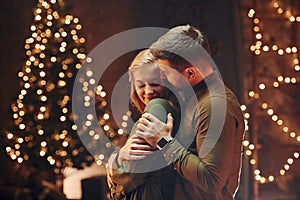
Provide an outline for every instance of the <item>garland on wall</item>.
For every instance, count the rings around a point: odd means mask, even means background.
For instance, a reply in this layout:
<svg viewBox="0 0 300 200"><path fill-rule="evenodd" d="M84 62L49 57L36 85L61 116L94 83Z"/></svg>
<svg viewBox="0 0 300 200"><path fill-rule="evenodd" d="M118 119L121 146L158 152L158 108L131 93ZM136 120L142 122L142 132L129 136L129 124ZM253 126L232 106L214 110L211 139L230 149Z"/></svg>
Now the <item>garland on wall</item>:
<svg viewBox="0 0 300 200"><path fill-rule="evenodd" d="M277 38L277 41L281 39L281 42L277 44L275 38L269 35L276 34L275 32L266 32L274 30L271 23L264 22L259 16L264 15L255 8L250 8L248 12L248 19L252 21L252 27L253 43L249 45L249 50L253 56L254 65L258 63L257 61L262 57L269 59L282 58L286 60L285 65L278 65L270 66L277 72L272 74L261 73L260 76L255 78L254 87L248 93L249 101L259 107L259 110L276 126L278 131L287 136L292 143L300 144L300 134L289 125L288 119L284 119L284 115L281 115L279 107L270 103L275 98L268 96L275 90L285 90L282 88L291 86L296 90L300 82L299 74L300 70L299 61L299 54L296 41L297 32L294 31L291 40L288 41L288 44L284 44L285 40L282 38ZM296 162L299 157L299 151L296 150L291 153L277 170L269 174L263 174L263 166L259 166L259 160L258 156L254 156L262 145L257 141L251 141L251 135L248 139L244 140L243 144L245 148L245 155L250 156L250 165L253 166L253 175L255 180L262 184L269 183L276 181L278 177L286 175ZM271 5L273 13L271 17L278 18L280 22L286 25L281 27L288 27L292 30L300 21L300 16L291 8L278 1L272 1ZM251 115L257 114L247 110L247 106L243 105L242 109L244 112L247 134L258 134L252 132ZM252 70L256 70L255 66Z"/></svg>

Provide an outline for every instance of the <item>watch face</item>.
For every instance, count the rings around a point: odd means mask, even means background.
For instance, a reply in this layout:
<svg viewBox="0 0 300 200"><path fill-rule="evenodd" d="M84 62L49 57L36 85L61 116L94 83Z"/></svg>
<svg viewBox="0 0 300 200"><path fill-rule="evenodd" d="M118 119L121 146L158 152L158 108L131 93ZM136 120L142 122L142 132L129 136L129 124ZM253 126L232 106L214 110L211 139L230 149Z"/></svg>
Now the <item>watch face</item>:
<svg viewBox="0 0 300 200"><path fill-rule="evenodd" d="M157 145L161 148L163 148L168 142L165 138L161 138L158 142Z"/></svg>

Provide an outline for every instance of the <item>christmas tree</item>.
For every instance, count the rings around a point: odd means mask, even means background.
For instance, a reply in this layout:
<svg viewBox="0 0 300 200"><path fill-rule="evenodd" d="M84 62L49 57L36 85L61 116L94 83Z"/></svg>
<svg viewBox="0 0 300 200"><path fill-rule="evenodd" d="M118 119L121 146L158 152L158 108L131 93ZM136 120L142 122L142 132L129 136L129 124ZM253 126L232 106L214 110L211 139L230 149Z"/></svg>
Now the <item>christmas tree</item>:
<svg viewBox="0 0 300 200"><path fill-rule="evenodd" d="M87 58L84 45L86 39L79 34L82 28L78 18L69 13L70 8L67 7L62 0L40 0L33 12L34 16L34 21L30 27L30 35L25 42L25 51L27 59L18 75L20 79L20 92L17 99L11 106L14 124L13 126L5 131L6 137L6 151L10 158L20 163L36 167L39 169L53 169L55 173L60 174L63 168L67 166L77 168L81 168L99 160L86 149L77 133L77 127L74 121L74 115L72 112L72 92L76 74L81 67L83 61ZM108 126L106 122L109 118L109 114L106 110L107 103L105 99L106 94L101 86L94 82L89 75L93 71L89 71L81 80L84 88L87 84L96 85L96 96L94 104L98 110L99 118L106 119L99 124L114 137L113 129ZM87 95L81 99L87 104L86 97L92 91L86 90ZM85 131L81 131L81 135Z"/></svg>

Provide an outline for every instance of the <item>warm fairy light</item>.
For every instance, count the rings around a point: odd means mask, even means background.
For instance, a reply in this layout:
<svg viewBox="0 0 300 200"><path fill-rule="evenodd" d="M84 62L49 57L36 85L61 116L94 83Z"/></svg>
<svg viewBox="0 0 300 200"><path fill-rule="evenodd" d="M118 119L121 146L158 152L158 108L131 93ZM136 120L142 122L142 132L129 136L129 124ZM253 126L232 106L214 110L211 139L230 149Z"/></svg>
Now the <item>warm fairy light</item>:
<svg viewBox="0 0 300 200"><path fill-rule="evenodd" d="M24 95L28 94L27 93L27 91L25 90L21 90L21 94Z"/></svg>
<svg viewBox="0 0 300 200"><path fill-rule="evenodd" d="M291 132L290 135L290 137L295 138L293 137L297 137L296 136L295 132Z"/></svg>
<svg viewBox="0 0 300 200"><path fill-rule="evenodd" d="M41 143L41 147L46 147L47 146L47 142L43 141Z"/></svg>
<svg viewBox="0 0 300 200"><path fill-rule="evenodd" d="M96 80L94 79L90 79L89 83L92 85L94 85L96 82Z"/></svg>
<svg viewBox="0 0 300 200"><path fill-rule="evenodd" d="M101 97L105 97L106 96L106 92L105 91L101 91L100 94Z"/></svg>
<svg viewBox="0 0 300 200"><path fill-rule="evenodd" d="M240 107L243 112L246 110L246 105L241 105ZM125 116L126 116L126 115L125 114ZM123 118L123 120L124 120L124 119Z"/></svg>
<svg viewBox="0 0 300 200"><path fill-rule="evenodd" d="M284 82L286 83L290 83L291 81L290 77L285 77Z"/></svg>
<svg viewBox="0 0 300 200"><path fill-rule="evenodd" d="M285 163L284 168L286 171L290 169L290 167L287 163L286 165Z"/></svg>
<svg viewBox="0 0 300 200"><path fill-rule="evenodd" d="M250 150L246 150L245 154L248 156L251 156L252 155L252 151Z"/></svg>
<svg viewBox="0 0 300 200"><path fill-rule="evenodd" d="M283 175L281 176L285 175L285 170L283 169L280 170L280 175Z"/></svg>
<svg viewBox="0 0 300 200"><path fill-rule="evenodd" d="M297 53L297 47L292 47L292 51L293 53Z"/></svg>
<svg viewBox="0 0 300 200"><path fill-rule="evenodd" d="M256 34L256 39L258 39L258 40L262 38L262 35L259 33Z"/></svg>
<svg viewBox="0 0 300 200"><path fill-rule="evenodd" d="M98 85L97 87L97 91L102 91L103 87L102 85Z"/></svg>
<svg viewBox="0 0 300 200"><path fill-rule="evenodd" d="M260 183L263 184L266 182L266 178L265 177L261 177L260 179Z"/></svg>
<svg viewBox="0 0 300 200"><path fill-rule="evenodd" d="M70 144L66 141L64 141L62 144L63 147L66 147Z"/></svg>
<svg viewBox="0 0 300 200"><path fill-rule="evenodd" d="M257 55L260 55L261 51L258 49L256 50L255 51L254 53Z"/></svg>
<svg viewBox="0 0 300 200"><path fill-rule="evenodd" d="M61 116L60 119L61 123L62 122L66 121L66 116Z"/></svg>
<svg viewBox="0 0 300 200"><path fill-rule="evenodd" d="M100 138L100 137L97 133L96 136L95 134L93 138L96 140L99 140Z"/></svg>
<svg viewBox="0 0 300 200"><path fill-rule="evenodd" d="M255 171L254 169L254 174L257 175L261 174L260 173L260 170L256 169Z"/></svg>
<svg viewBox="0 0 300 200"><path fill-rule="evenodd" d="M254 9L250 9L248 13L248 17L251 18L253 18L255 13L255 10Z"/></svg>
<svg viewBox="0 0 300 200"><path fill-rule="evenodd" d="M103 116L104 119L107 120L110 118L109 114L107 113L106 112Z"/></svg>
<svg viewBox="0 0 300 200"><path fill-rule="evenodd" d="M292 163L293 165L294 160L292 158L288 158L287 163L291 165Z"/></svg>
<svg viewBox="0 0 300 200"><path fill-rule="evenodd" d="M278 116L277 115L273 115L272 118L273 121L277 121L278 120Z"/></svg>
<svg viewBox="0 0 300 200"><path fill-rule="evenodd" d="M273 176L269 176L268 179L271 183L272 182L275 180L275 177Z"/></svg>
<svg viewBox="0 0 300 200"><path fill-rule="evenodd" d="M25 129L25 124L20 124L19 127L20 131L21 130Z"/></svg>
<svg viewBox="0 0 300 200"><path fill-rule="evenodd" d="M19 157L18 159L17 157L17 162L20 163L24 162L23 161L23 158Z"/></svg>
<svg viewBox="0 0 300 200"><path fill-rule="evenodd" d="M118 129L118 134L120 135L124 134L124 130L122 129Z"/></svg>
<svg viewBox="0 0 300 200"><path fill-rule="evenodd" d="M105 125L104 128L105 131L107 131L111 128L110 127L109 125Z"/></svg>
<svg viewBox="0 0 300 200"><path fill-rule="evenodd" d="M258 181L260 181L261 177L261 175L255 175L255 179Z"/></svg>
<svg viewBox="0 0 300 200"><path fill-rule="evenodd" d="M125 128L127 127L127 123L126 122L122 122L121 125L124 129Z"/></svg>
<svg viewBox="0 0 300 200"><path fill-rule="evenodd" d="M283 121L282 120L278 120L277 123L278 125L282 125L283 123Z"/></svg>
<svg viewBox="0 0 300 200"><path fill-rule="evenodd" d="M268 115L272 115L274 113L273 109L268 109L267 111Z"/></svg>
<svg viewBox="0 0 300 200"><path fill-rule="evenodd" d="M94 118L92 114L88 114L87 117L88 120L93 120L93 118Z"/></svg>
<svg viewBox="0 0 300 200"><path fill-rule="evenodd" d="M250 144L249 147L250 150L254 150L255 149L255 145L254 144Z"/></svg>
<svg viewBox="0 0 300 200"><path fill-rule="evenodd" d="M286 133L289 131L288 127L284 127L282 128L283 132L287 132Z"/></svg>
<svg viewBox="0 0 300 200"><path fill-rule="evenodd" d="M277 51L278 47L277 45L273 45L272 48L273 51Z"/></svg>
<svg viewBox="0 0 300 200"><path fill-rule="evenodd" d="M284 53L285 52L281 49L279 49L278 52L279 55L283 55Z"/></svg>
<svg viewBox="0 0 300 200"><path fill-rule="evenodd" d="M282 8L278 8L277 10L278 14L282 14L283 13L283 9Z"/></svg>
<svg viewBox="0 0 300 200"><path fill-rule="evenodd" d="M58 82L58 86L62 87L66 86L66 81L62 80L59 80Z"/></svg>
<svg viewBox="0 0 300 200"><path fill-rule="evenodd" d="M250 97L253 97L255 95L254 91L251 91L248 93Z"/></svg>
<svg viewBox="0 0 300 200"><path fill-rule="evenodd" d="M279 87L279 83L276 81L277 82L273 82L273 85L275 88Z"/></svg>
<svg viewBox="0 0 300 200"><path fill-rule="evenodd" d="M265 84L261 83L260 85L259 83L259 89L264 90L266 88Z"/></svg>
<svg viewBox="0 0 300 200"><path fill-rule="evenodd" d="M298 63L299 65L299 60L297 58L293 60L293 63L297 65Z"/></svg>
<svg viewBox="0 0 300 200"><path fill-rule="evenodd" d="M43 150L41 150L39 154L40 154L41 158L42 157L46 155L46 152Z"/></svg>
<svg viewBox="0 0 300 200"><path fill-rule="evenodd" d="M266 103L262 103L261 107L264 109L268 108L268 104Z"/></svg>
<svg viewBox="0 0 300 200"><path fill-rule="evenodd" d="M103 154L99 154L98 157L101 161L102 160L104 159L104 155Z"/></svg>
<svg viewBox="0 0 300 200"><path fill-rule="evenodd" d="M289 47L286 48L286 53L291 53L292 51L293 50Z"/></svg>
<svg viewBox="0 0 300 200"><path fill-rule="evenodd" d="M94 136L95 135L95 131L94 130L90 130L89 133L90 136Z"/></svg>
<svg viewBox="0 0 300 200"><path fill-rule="evenodd" d="M24 142L24 139L23 138L18 138L17 140L19 144L20 142L20 144Z"/></svg>
<svg viewBox="0 0 300 200"><path fill-rule="evenodd" d="M247 146L251 143L247 140L244 140L243 143L244 146Z"/></svg>
<svg viewBox="0 0 300 200"><path fill-rule="evenodd" d="M265 45L263 48L263 49L265 52L269 51L269 47Z"/></svg>
<svg viewBox="0 0 300 200"><path fill-rule="evenodd" d="M92 122L90 121L86 121L85 124L88 128L89 127L92 125Z"/></svg>
<svg viewBox="0 0 300 200"><path fill-rule="evenodd" d="M37 118L40 120L42 120L44 117L44 115L42 114L38 114Z"/></svg>
<svg viewBox="0 0 300 200"><path fill-rule="evenodd" d="M248 119L250 118L250 113L245 113L244 116L247 120Z"/></svg>
<svg viewBox="0 0 300 200"><path fill-rule="evenodd" d="M44 133L44 131L42 130L38 130L38 134L41 135L45 134Z"/></svg>
<svg viewBox="0 0 300 200"><path fill-rule="evenodd" d="M47 97L43 95L43 96L40 97L40 100L44 102L47 101Z"/></svg>
<svg viewBox="0 0 300 200"><path fill-rule="evenodd" d="M13 138L13 134L12 133L8 133L7 136L7 137L9 140Z"/></svg>

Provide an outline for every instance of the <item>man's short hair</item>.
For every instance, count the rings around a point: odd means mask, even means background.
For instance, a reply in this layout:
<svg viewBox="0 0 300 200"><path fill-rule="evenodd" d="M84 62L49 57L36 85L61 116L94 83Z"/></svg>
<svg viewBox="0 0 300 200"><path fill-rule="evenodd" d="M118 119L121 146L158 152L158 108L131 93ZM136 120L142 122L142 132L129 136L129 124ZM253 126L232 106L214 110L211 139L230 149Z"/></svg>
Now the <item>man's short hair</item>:
<svg viewBox="0 0 300 200"><path fill-rule="evenodd" d="M172 63L177 70L181 72L187 67L191 65L189 61L195 61L201 58L206 57L210 57L210 49L207 37L198 29L196 27L189 25L181 25L183 26L178 26L171 29L163 35L154 43L150 47L151 53L158 59L165 59Z"/></svg>

